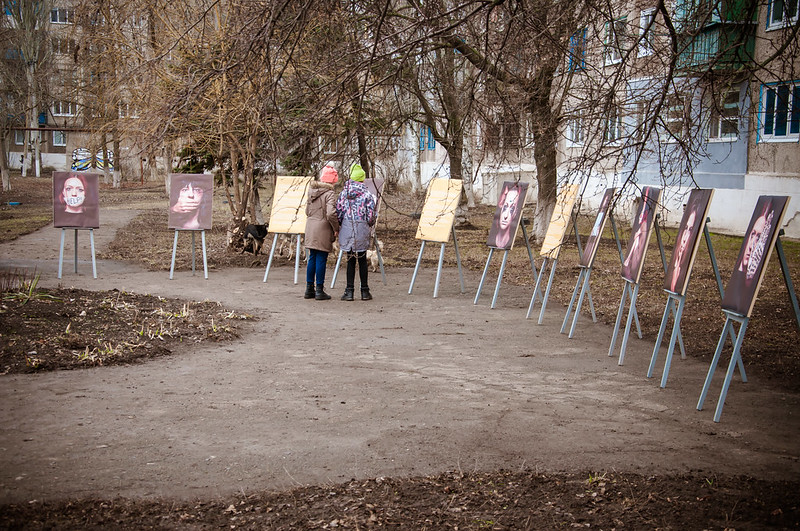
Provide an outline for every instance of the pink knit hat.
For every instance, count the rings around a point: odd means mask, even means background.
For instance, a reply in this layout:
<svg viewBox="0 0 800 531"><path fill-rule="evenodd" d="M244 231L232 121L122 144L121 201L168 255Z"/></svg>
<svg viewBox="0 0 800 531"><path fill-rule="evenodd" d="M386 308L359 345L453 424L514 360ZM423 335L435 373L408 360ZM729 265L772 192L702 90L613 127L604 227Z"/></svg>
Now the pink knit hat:
<svg viewBox="0 0 800 531"><path fill-rule="evenodd" d="M325 183L333 184L337 183L338 179L338 174L336 170L331 166L325 166L322 170L320 180Z"/></svg>

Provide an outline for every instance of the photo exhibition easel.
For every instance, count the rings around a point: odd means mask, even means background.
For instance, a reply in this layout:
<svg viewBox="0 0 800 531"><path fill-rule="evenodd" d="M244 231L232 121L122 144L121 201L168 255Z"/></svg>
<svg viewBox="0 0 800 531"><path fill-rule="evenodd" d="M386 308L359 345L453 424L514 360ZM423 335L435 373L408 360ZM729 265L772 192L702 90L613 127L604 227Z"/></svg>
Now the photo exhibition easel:
<svg viewBox="0 0 800 531"><path fill-rule="evenodd" d="M541 308L537 324L542 324L545 311L560 251L570 222L576 227L576 237L580 238L577 231L577 219L574 210L578 192L579 184L569 184L564 187L558 197L540 253L543 258L543 262L538 275L535 274L536 281L526 317L529 318L540 290L541 282L549 265L550 273L544 295L541 299ZM578 245L580 250L580 241Z"/></svg>
<svg viewBox="0 0 800 531"><path fill-rule="evenodd" d="M613 187L605 191L602 199L591 231L586 241L586 245L581 255L579 276L572 294L560 332L565 332L571 316L574 314L568 337L573 338L584 297L588 295L589 303L593 322L597 321L589 283L594 261L607 220L611 220L612 232L618 249L621 265L623 261L622 251L613 215L613 197L616 191ZM577 236L577 223L575 225Z"/></svg>
<svg viewBox="0 0 800 531"><path fill-rule="evenodd" d="M460 179L433 178L429 183L415 239L421 240L421 247L411 281L408 293L411 294L418 274L426 242L437 243L441 244L433 298L438 297L438 293L442 271L445 247L452 233L461 287L461 293L465 293L463 274L454 223L455 219L455 212L460 200L463 183Z"/></svg>
<svg viewBox="0 0 800 531"><path fill-rule="evenodd" d="M385 179L379 177L364 180L365 185L373 196L375 203L376 220L374 224L371 228L371 240L375 250L382 278L383 284L386 285L386 277L383 259L381 252L381 245L377 239L376 230L380 213L380 208L382 204L382 198ZM335 285L344 251L340 248L336 261L331 280L330 288L333 289Z"/></svg>
<svg viewBox="0 0 800 531"><path fill-rule="evenodd" d="M641 274L650 238L654 228L658 231L658 220L659 216L654 213L659 202L661 190L653 187L644 187L642 192L641 201L636 213L636 217L621 273L625 283L608 353L609 357L613 356L622 316L625 310L626 302L628 303L628 312L619 354L618 365L623 365L627 344L629 338L632 319L636 317L637 335L641 339L642 335L636 311L636 304ZM663 249L660 249L663 264L665 264ZM662 242L659 236L657 241Z"/></svg>
<svg viewBox="0 0 800 531"><path fill-rule="evenodd" d="M267 233L274 233L274 236L263 280L266 284L279 237L282 234L291 240L296 239L296 245L294 275L294 284L298 284L298 275L300 260L301 236L304 232L307 218L305 210L308 197L308 189L313 177L278 176L276 181Z"/></svg>
<svg viewBox="0 0 800 531"><path fill-rule="evenodd" d="M732 378L737 366L742 370L741 348L756 298L774 246L781 262L781 268L794 312L796 322L800 329L800 314L796 297L780 239L783 232L780 228L789 200L788 196L760 196L747 231L730 281L723 297L722 310L726 318L697 406L697 410L702 410L715 371L728 336L733 339L733 349L713 418L714 422L719 422ZM750 270L755 271L751 286L744 275L736 274L740 266L750 277ZM746 382L746 378L742 372L742 382ZM735 322L739 325L737 332Z"/></svg>
<svg viewBox="0 0 800 531"><path fill-rule="evenodd" d="M694 263L700 244L699 235L702 231L704 235L719 291L722 298L722 285L708 229L710 220L707 216L713 194L711 189L695 189L690 193L678 232L670 266L665 268L666 273L664 287L667 297L667 301L647 373L647 379L652 377L669 318L673 317L673 325L660 386L665 388L676 342L680 346L682 360L686 358L686 353L682 338L680 326L686 299L686 295ZM659 247L664 248L659 237Z"/></svg>
<svg viewBox="0 0 800 531"><path fill-rule="evenodd" d="M197 230L185 230L175 229L170 273L169 277L171 281L173 278L176 259L176 254L179 232L191 232L192 238L192 275L195 275L196 267L196 233L201 232L201 240L204 274L204 279L208 279L207 257L206 238L206 233L205 229Z"/></svg>
<svg viewBox="0 0 800 531"><path fill-rule="evenodd" d="M95 244L94 239L93 228L84 229L82 228L77 228L71 229L63 226L61 232L58 272L57 278L62 278L62 272L65 243L65 232L68 230L74 230L74 272L78 274L78 230L89 230L92 265L93 278L97 279Z"/></svg>
<svg viewBox="0 0 800 531"><path fill-rule="evenodd" d="M506 181L503 186L490 230L487 244L489 251L486 263L473 303L477 304L482 291L494 251L503 251L503 256L492 301L491 308L495 308L509 253L516 239L520 224L534 278L536 278L536 269L525 223L522 215L530 183Z"/></svg>

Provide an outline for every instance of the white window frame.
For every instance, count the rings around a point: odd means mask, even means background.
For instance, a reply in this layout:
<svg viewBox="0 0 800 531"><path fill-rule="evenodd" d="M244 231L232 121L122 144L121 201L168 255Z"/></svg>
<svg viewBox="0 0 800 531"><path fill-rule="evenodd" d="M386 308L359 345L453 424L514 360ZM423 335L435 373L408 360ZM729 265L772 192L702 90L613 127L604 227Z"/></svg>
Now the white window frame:
<svg viewBox="0 0 800 531"><path fill-rule="evenodd" d="M566 130L566 147L578 147L584 145L585 139L584 114L582 110L576 110L568 120Z"/></svg>
<svg viewBox="0 0 800 531"><path fill-rule="evenodd" d="M118 105L118 117L121 119L127 118L132 119L139 118L138 110L136 106L132 105L127 102L120 102Z"/></svg>
<svg viewBox="0 0 800 531"><path fill-rule="evenodd" d="M50 16L50 22L53 24L73 24L74 20L74 10L70 8L59 7L55 7L51 9Z"/></svg>
<svg viewBox="0 0 800 531"><path fill-rule="evenodd" d="M53 116L76 116L76 107L75 103L67 101L54 101L52 107L52 112Z"/></svg>
<svg viewBox="0 0 800 531"><path fill-rule="evenodd" d="M70 55L74 52L75 48L75 41L70 38L65 38L54 36L52 40L52 46L54 54L63 55Z"/></svg>
<svg viewBox="0 0 800 531"><path fill-rule="evenodd" d="M800 13L800 1L796 0L769 0L767 14L767 31L775 30L796 24ZM794 6L789 6L789 13L786 12L786 5L794 2ZM775 15L780 8L780 16L776 20Z"/></svg>
<svg viewBox="0 0 800 531"><path fill-rule="evenodd" d="M638 49L637 53L638 57L643 57L653 55L655 52L653 41L654 30L655 24L652 22L655 17L656 10L653 8L648 9L644 9L640 12L639 25L639 36Z"/></svg>
<svg viewBox="0 0 800 531"><path fill-rule="evenodd" d="M627 17L620 17L611 22L605 22L604 49L603 55L604 57L604 65L612 65L621 62L623 53L623 48L626 41L626 33Z"/></svg>
<svg viewBox="0 0 800 531"><path fill-rule="evenodd" d="M665 129L663 143L674 143L684 138L686 126L686 117L687 107L686 96L682 94L670 94L664 103L663 114L663 122ZM677 124L679 130L673 130L673 124Z"/></svg>
<svg viewBox="0 0 800 531"><path fill-rule="evenodd" d="M62 131L56 131L55 129L52 133L52 145L55 147L66 147L67 143L67 137L66 132Z"/></svg>
<svg viewBox="0 0 800 531"><path fill-rule="evenodd" d="M605 117L603 135L604 142L608 144L618 144L622 139L624 132L624 125L621 107L614 106L610 109L610 113Z"/></svg>
<svg viewBox="0 0 800 531"><path fill-rule="evenodd" d="M798 142L800 138L800 79L786 83L771 83L762 85L759 97L758 128L758 142ZM785 112L786 130L784 134L776 134L775 131L779 122L782 121L780 115ZM782 87L787 87L786 106L782 105L779 92ZM785 111L781 109L785 106Z"/></svg>
<svg viewBox="0 0 800 531"><path fill-rule="evenodd" d="M14 145L19 146L24 146L25 142L25 131L23 130L18 129L14 131Z"/></svg>
<svg viewBox="0 0 800 531"><path fill-rule="evenodd" d="M739 137L740 91L736 88L731 88L719 94L713 94L714 100L709 107L710 114L708 128L708 140L714 142L727 142L736 141ZM735 128L735 132L725 131L724 130L727 123Z"/></svg>

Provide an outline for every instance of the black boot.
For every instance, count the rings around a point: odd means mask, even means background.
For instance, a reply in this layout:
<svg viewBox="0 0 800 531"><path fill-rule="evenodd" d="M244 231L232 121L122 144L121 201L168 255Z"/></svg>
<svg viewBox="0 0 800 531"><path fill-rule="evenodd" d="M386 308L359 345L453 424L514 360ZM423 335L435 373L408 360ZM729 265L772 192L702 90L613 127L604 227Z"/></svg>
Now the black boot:
<svg viewBox="0 0 800 531"><path fill-rule="evenodd" d="M346 301L353 301L354 299L354 288L348 286L345 290L344 294L342 295L341 300Z"/></svg>
<svg viewBox="0 0 800 531"><path fill-rule="evenodd" d="M315 297L313 297L317 300L330 300L331 296L324 292L324 285L320 284L317 284L316 287Z"/></svg>
<svg viewBox="0 0 800 531"><path fill-rule="evenodd" d="M304 294L304 299L310 299L315 298L315 292L314 283L312 282L307 282L306 290Z"/></svg>
<svg viewBox="0 0 800 531"><path fill-rule="evenodd" d="M364 288L363 286L361 289L361 300L367 301L368 300L372 300L372 296L370 292L368 287Z"/></svg>

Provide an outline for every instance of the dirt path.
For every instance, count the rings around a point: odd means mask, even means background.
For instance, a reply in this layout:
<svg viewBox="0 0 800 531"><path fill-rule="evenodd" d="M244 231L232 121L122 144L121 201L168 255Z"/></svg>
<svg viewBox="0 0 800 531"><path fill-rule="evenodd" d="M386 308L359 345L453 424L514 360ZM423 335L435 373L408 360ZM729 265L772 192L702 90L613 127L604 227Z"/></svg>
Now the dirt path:
<svg viewBox="0 0 800 531"><path fill-rule="evenodd" d="M410 296L411 269L388 270L386 286L372 274L373 302L339 302L343 278L338 278L334 301L305 301L290 268L273 268L265 285L262 269L212 270L208 279L180 270L170 282L167 272L146 272L128 264L98 261L99 278L93 280L85 244L77 276L72 269L71 241L62 281L56 279L59 232L50 227L0 247L0 267L36 266L44 285L131 291L200 300L208 299L261 318L233 343L185 345L176 355L140 365L56 373L0 377L0 486L1 503L85 496L169 497L194 498L380 476L426 475L448 470L533 469L539 471L613 470L655 473L691 471L703 474L746 474L765 479L794 479L799 475L800 396L774 390L754 379L744 385L735 377L720 424L711 421L725 368L719 371L703 412L695 409L708 366L692 360L674 360L666 390L645 376L653 344L631 339L623 367L606 355L612 331L582 315L574 340L559 333L564 308L551 302L543 326L524 318L531 293L525 288L503 287L497 309L489 309L493 279L477 305L472 304L478 277L467 273L467 294L459 293L457 271L445 270L438 299L432 298L435 270L423 269ZM103 212L104 228L96 232L99 249L135 214L129 210Z"/></svg>

